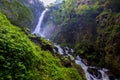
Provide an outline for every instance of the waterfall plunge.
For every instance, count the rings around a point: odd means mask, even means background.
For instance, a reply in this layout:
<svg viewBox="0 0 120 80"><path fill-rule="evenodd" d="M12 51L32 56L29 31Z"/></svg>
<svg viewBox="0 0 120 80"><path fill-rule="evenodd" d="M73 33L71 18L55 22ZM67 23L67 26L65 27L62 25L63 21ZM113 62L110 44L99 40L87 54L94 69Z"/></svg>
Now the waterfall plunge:
<svg viewBox="0 0 120 80"><path fill-rule="evenodd" d="M42 22L44 18L45 13L49 10L47 9L46 9L41 13L41 17L40 15L38 23L35 29L32 34L36 34L38 36L44 36L42 33L41 29L43 28L41 28Z"/></svg>

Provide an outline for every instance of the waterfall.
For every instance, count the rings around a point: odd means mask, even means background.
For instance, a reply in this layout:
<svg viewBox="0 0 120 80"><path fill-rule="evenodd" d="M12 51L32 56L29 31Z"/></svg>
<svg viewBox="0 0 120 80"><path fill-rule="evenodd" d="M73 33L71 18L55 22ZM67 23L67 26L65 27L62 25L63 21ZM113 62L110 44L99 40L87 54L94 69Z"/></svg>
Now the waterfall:
<svg viewBox="0 0 120 80"><path fill-rule="evenodd" d="M56 49L52 49L55 51L53 52L59 52L59 54L70 58L70 59L75 61L75 63L81 66L84 71L85 75L86 75L86 79L89 80L110 80L108 75L105 73L107 71L103 68L104 69L98 69L95 67L87 66L83 61L83 59L78 56L75 58L69 53L74 53L74 50L67 47L63 48L62 49L59 45L55 44L53 45L59 50L57 51ZM42 22L44 18L45 14L46 13L48 9L46 9L41 13L41 17L40 15L38 23L34 31L33 30L33 34L36 34L38 36L43 36L44 37L43 33L42 35L42 29L41 31L42 27L41 29ZM90 70L95 69L98 71L96 72L90 72L87 70L92 69Z"/></svg>
<svg viewBox="0 0 120 80"><path fill-rule="evenodd" d="M46 9L41 13L41 17L40 15L39 20L37 25L35 29L32 34L36 34L38 36L44 36L42 33L41 29L43 29L41 27L43 19L44 19L44 16L48 9Z"/></svg>

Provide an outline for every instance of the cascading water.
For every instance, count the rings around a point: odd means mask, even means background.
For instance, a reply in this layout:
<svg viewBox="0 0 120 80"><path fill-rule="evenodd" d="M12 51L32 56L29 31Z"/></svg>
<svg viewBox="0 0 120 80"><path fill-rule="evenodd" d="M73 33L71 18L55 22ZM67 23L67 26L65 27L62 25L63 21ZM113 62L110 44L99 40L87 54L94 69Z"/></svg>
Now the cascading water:
<svg viewBox="0 0 120 80"><path fill-rule="evenodd" d="M35 29L32 34L36 34L38 36L44 36L42 33L41 29L43 28L41 28L42 22L44 18L45 13L49 10L47 9L46 9L41 13L41 17L40 15L38 23Z"/></svg>
<svg viewBox="0 0 120 80"><path fill-rule="evenodd" d="M82 68L83 69L86 76L86 79L89 80L110 80L108 76L105 72L106 72L106 69L96 69L96 67L92 67L85 65L86 64L82 61L83 59L78 56L75 58L69 53L73 53L75 51L72 49L67 48L69 47L65 47L65 49L63 49L58 45L54 44L54 45L58 50L59 53L64 56L70 57L70 59L75 61L77 65L78 63ZM40 17L37 25L34 31L33 30L33 34L37 34L35 35L44 37L44 35L43 35L41 30L42 28L41 29L42 22L44 18L44 16L48 9L45 9L42 13ZM89 72L88 69L95 69L98 71L95 73L93 72ZM55 50L54 48L54 52L58 52Z"/></svg>
<svg viewBox="0 0 120 80"><path fill-rule="evenodd" d="M54 46L59 49L58 50L58 51L60 54L65 56L65 55L69 57L70 57L71 60L75 60L76 64L80 65L84 71L85 75L86 75L86 79L89 80L110 80L108 76L105 72L107 71L107 69L103 69L105 68L98 70L100 69L96 70L99 71L95 74L96 73L90 74L90 72L88 72L88 69L96 69L96 67L93 67L87 66L83 63L82 58L81 59L78 55L75 59L71 54L68 53L72 53L75 51L72 49L70 49L67 47L68 48L63 50L60 46L55 44Z"/></svg>
<svg viewBox="0 0 120 80"><path fill-rule="evenodd" d="M91 74L88 72L88 68L92 68L95 69L97 67L93 67L87 66L83 63L81 58L78 56L77 56L75 61L77 65L78 64L81 65L81 66L85 73L87 80L109 80L109 78L107 74L105 73L104 69L98 70L97 75L93 74Z"/></svg>

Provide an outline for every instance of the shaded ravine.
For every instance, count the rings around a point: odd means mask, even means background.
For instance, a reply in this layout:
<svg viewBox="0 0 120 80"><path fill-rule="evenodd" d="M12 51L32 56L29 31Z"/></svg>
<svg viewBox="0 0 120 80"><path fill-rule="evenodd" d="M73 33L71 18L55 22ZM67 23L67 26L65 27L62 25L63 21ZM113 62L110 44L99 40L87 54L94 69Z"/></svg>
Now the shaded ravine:
<svg viewBox="0 0 120 80"><path fill-rule="evenodd" d="M85 75L86 75L86 79L89 80L110 80L108 75L105 73L109 71L109 70L102 68L103 69L99 69L96 67L88 66L84 63L82 58L80 58L80 56L73 57L70 53L73 53L74 51L74 50L67 47L66 48L66 49L60 47L59 45L55 44L53 45L59 50L57 51L55 49L52 51L56 52L59 52L61 56L62 55L68 57L70 57L70 59L75 61L75 63L81 66L84 71ZM42 29L41 31L42 27L41 29L42 22L44 18L45 14L48 10L49 9L45 9L42 13L40 17L39 18L38 24L37 25L35 29L32 33L33 34L37 34L35 35L45 37L42 33ZM118 79L114 79L112 80L116 80ZM91 71L89 71L90 68ZM94 71L95 69L95 73Z"/></svg>

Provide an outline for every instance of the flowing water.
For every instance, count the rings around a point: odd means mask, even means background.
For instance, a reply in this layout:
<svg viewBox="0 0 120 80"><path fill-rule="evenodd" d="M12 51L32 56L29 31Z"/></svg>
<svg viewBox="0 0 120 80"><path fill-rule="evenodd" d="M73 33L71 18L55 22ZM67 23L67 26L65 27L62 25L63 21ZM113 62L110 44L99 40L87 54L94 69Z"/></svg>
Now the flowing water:
<svg viewBox="0 0 120 80"><path fill-rule="evenodd" d="M54 49L54 52L58 52L60 53L60 55L66 56L70 58L70 59L75 61L76 63L77 64L81 66L84 71L84 72L86 76L87 80L110 80L107 74L105 73L109 70L102 68L104 69L98 69L95 67L88 66L84 63L82 58L79 57L81 56L78 56L74 58L70 53L73 53L74 51L74 50L67 47L63 48L62 49L59 45L55 44L53 45L59 50L57 51ZM46 13L48 9L45 9L42 13L40 17L37 25L33 33L34 34L36 34L38 36L43 36L44 37L41 31L41 25L44 18L45 14ZM95 73L94 71L95 69ZM89 71L90 70L92 71Z"/></svg>
<svg viewBox="0 0 120 80"><path fill-rule="evenodd" d="M102 68L104 69L98 69L95 67L93 67L85 65L83 61L81 60L83 59L78 56L75 58L70 54L68 53L73 53L73 50L68 48L69 49L63 49L58 45L54 44L56 45L54 46L58 48L58 52L62 55L66 55L66 56L70 57L70 59L75 61L75 63L81 66L84 71L85 75L87 79L88 80L110 80L108 76L105 72L109 70ZM94 73L95 72L92 73L88 72L88 69L95 69L98 71Z"/></svg>
<svg viewBox="0 0 120 80"><path fill-rule="evenodd" d="M42 30L41 26L46 12L49 10L47 9L46 9L41 13L41 17L40 15L39 20L37 25L35 29L32 34L36 34L38 36L45 36L43 35L41 30Z"/></svg>

